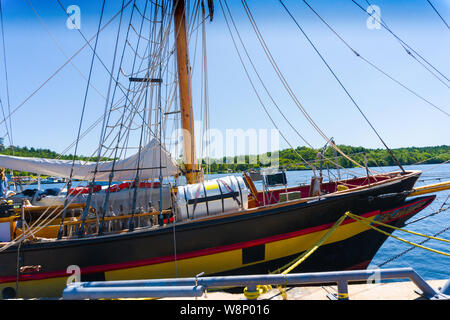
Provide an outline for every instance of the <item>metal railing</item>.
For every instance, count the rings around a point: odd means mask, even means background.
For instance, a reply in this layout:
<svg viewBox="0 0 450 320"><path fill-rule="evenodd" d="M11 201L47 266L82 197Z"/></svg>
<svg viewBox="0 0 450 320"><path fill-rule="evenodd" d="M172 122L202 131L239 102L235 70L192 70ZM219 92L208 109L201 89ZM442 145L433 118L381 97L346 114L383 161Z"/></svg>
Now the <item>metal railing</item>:
<svg viewBox="0 0 450 320"><path fill-rule="evenodd" d="M229 276L196 277L188 278L179 278L144 280L89 282L76 282L68 285L63 292L63 299L89 299L112 298L133 298L152 297L156 298L169 297L201 297L208 288L241 287L256 288L257 285L268 285L293 286L332 283L337 283L338 293L338 299L344 300L348 299L348 283L352 281L378 281L392 279L410 279L420 290L423 297L429 299L450 299L450 279L440 292L433 289L413 268L395 268L389 269L360 270L310 273L255 275Z"/></svg>

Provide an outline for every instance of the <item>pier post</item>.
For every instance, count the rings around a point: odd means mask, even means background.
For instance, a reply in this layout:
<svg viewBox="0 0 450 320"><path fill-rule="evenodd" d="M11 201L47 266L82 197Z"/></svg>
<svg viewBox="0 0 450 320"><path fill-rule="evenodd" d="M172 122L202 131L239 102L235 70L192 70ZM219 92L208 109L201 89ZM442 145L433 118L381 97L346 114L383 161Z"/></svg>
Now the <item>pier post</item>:
<svg viewBox="0 0 450 320"><path fill-rule="evenodd" d="M337 286L338 292L337 294L338 300L347 300L349 299L348 290L348 285L346 280L340 280L338 281L337 282Z"/></svg>

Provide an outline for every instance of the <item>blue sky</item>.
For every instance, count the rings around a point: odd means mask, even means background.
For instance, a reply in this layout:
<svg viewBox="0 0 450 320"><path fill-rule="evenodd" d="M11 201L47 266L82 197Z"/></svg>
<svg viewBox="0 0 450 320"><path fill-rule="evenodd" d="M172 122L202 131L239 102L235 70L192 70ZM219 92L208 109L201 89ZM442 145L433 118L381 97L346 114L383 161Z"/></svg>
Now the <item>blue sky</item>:
<svg viewBox="0 0 450 320"><path fill-rule="evenodd" d="M450 144L449 118L382 75L353 55L300 0L284 0L287 6L335 71L370 120L390 147L424 146ZM381 148L381 143L286 13L278 1L249 1L248 3L264 38L284 75L302 104L325 133L339 144ZM407 86L449 113L450 109L450 90L404 52L398 42L384 29L368 29L366 25L367 16L349 0L324 1L312 0L308 1L336 31L358 52ZM210 126L219 130L273 128L272 124L262 110L243 71L226 28L219 4L216 0L215 18L207 27L209 87L211 121ZM12 116L14 145L48 148L61 153L76 137L86 83L71 65L67 66ZM2 0L6 42L11 109L18 105L59 67L67 60L42 27L26 0ZM403 1L380 1L370 1L380 7L382 17L394 32L446 75L450 77L450 32L425 0ZM320 147L326 142L315 133L284 90L263 53L239 1L228 1L241 33L254 62L286 116L313 146ZM56 0L30 1L64 51L70 56L85 43L76 30L69 30L65 25L67 17ZM63 0L65 7L76 3L81 9L81 31L90 38L96 31L102 1ZM117 23L105 29L99 39L99 55L110 65ZM91 89L87 102L86 125L98 118L104 110L104 100ZM267 103L275 120L293 146L305 145L271 105ZM97 145L99 131L95 130L80 143L80 154L90 155ZM106 93L107 83L105 73L98 65L94 70L92 82L101 92ZM84 74L88 74L91 56L90 50L86 49L73 61ZM446 20L450 22L450 0L434 0L434 5ZM105 22L120 8L121 0L107 1ZM1 64L0 97L6 106L3 62ZM198 100L199 85L194 82L193 91ZM1 124L0 135L6 132ZM286 148L287 144L281 141L281 147Z"/></svg>

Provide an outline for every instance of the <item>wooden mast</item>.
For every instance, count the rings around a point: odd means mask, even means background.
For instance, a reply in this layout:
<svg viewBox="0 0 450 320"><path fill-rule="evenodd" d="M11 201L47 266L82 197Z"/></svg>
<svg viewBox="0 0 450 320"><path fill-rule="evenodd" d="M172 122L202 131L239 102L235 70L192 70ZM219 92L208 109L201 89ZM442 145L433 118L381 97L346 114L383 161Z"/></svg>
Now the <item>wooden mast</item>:
<svg viewBox="0 0 450 320"><path fill-rule="evenodd" d="M192 102L191 71L190 67L186 25L185 6L185 0L174 0L174 9L175 35L177 59L177 64L179 88L180 103L181 119L181 123L183 131L184 151L184 162L186 170L186 178L188 184L196 183L203 180L203 176L199 166L197 164L195 144L194 126Z"/></svg>

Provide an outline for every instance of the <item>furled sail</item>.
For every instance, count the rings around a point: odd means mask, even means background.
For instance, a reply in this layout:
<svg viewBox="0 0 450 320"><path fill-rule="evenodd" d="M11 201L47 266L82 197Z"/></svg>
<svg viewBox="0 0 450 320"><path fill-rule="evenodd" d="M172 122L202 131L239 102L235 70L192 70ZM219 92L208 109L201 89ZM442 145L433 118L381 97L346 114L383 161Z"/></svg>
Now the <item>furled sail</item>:
<svg viewBox="0 0 450 320"><path fill-rule="evenodd" d="M124 159L116 161L114 168L114 180L120 181L125 180L135 180L137 168L139 163L139 179L144 180L160 177L159 176L161 166L162 174L165 177L177 174L179 171L175 162L167 151L161 147L158 140L154 139L151 142L142 148L141 152ZM21 171L32 172L38 174L69 178L73 162L72 160L63 160L39 158L18 157L14 156L0 155L0 167ZM72 179L89 180L93 178L96 162L77 161L73 164ZM113 161L106 161L104 162L99 162L95 179L98 181L107 181L111 172Z"/></svg>

